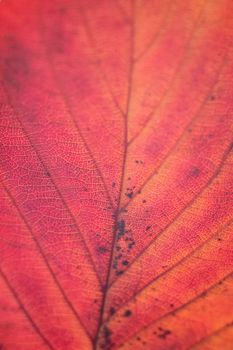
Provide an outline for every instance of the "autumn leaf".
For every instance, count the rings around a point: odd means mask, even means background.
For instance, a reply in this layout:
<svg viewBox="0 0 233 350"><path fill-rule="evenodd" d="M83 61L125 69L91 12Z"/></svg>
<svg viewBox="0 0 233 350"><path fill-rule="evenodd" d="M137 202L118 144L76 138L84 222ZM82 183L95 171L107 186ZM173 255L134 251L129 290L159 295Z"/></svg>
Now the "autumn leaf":
<svg viewBox="0 0 233 350"><path fill-rule="evenodd" d="M1 138L0 173L0 350L6 350L142 350L232 350L233 338L233 136L233 2L229 0L53 0L1 0L0 5L0 66L1 74L0 97L1 104L0 127Z"/></svg>

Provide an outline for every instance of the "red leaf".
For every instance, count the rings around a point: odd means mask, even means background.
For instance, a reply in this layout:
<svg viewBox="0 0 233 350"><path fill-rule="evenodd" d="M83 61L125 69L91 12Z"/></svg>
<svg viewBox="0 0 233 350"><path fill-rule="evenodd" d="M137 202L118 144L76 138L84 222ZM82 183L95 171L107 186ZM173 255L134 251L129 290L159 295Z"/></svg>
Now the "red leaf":
<svg viewBox="0 0 233 350"><path fill-rule="evenodd" d="M232 43L233 35L232 0L207 1L201 0L146 0L59 0L53 1L5 0L0 3L1 85L0 89L1 109L0 127L1 137L1 168L0 291L0 349L13 350L49 349L56 350L138 349L179 350L187 349L206 350L233 349L233 310L232 177L233 85L232 81L233 61Z"/></svg>

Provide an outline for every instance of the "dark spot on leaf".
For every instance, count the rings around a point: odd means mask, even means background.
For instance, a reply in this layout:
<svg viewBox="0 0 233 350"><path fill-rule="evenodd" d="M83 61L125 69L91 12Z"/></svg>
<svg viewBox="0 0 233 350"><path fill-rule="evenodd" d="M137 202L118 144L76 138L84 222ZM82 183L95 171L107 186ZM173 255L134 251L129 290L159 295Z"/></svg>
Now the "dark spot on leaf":
<svg viewBox="0 0 233 350"><path fill-rule="evenodd" d="M135 242L131 240L131 244L130 242L128 245L129 250L132 249L132 248L135 244Z"/></svg>
<svg viewBox="0 0 233 350"><path fill-rule="evenodd" d="M100 247L96 250L100 253L103 254L107 252L108 250L108 249L104 247Z"/></svg>
<svg viewBox="0 0 233 350"><path fill-rule="evenodd" d="M122 263L125 267L126 266L128 265L128 261L127 260L123 260Z"/></svg>
<svg viewBox="0 0 233 350"><path fill-rule="evenodd" d="M110 307L109 312L110 315L114 315L116 311L114 307Z"/></svg>
<svg viewBox="0 0 233 350"><path fill-rule="evenodd" d="M160 327L159 326L158 331L159 329L158 338L162 339L166 339L167 336L171 334L171 331L167 329L162 329L164 328Z"/></svg>
<svg viewBox="0 0 233 350"><path fill-rule="evenodd" d="M123 220L119 220L121 221L117 222L117 238L119 241L120 237L124 236L125 232L125 221Z"/></svg>
<svg viewBox="0 0 233 350"><path fill-rule="evenodd" d="M131 199L133 196L133 191L132 191L128 193L125 193L126 196Z"/></svg>
<svg viewBox="0 0 233 350"><path fill-rule="evenodd" d="M123 315L125 317L130 317L132 314L131 309L130 311L129 309L125 311Z"/></svg>
<svg viewBox="0 0 233 350"><path fill-rule="evenodd" d="M120 270L119 270L117 271L116 272L117 277L118 276L123 274L124 271Z"/></svg>
<svg viewBox="0 0 233 350"><path fill-rule="evenodd" d="M114 344L111 343L111 336L112 332L109 327L105 326L103 328L103 343L100 344L100 347L103 349L107 349Z"/></svg>
<svg viewBox="0 0 233 350"><path fill-rule="evenodd" d="M200 173L200 169L196 167L193 167L190 173L191 176L194 177L198 177Z"/></svg>

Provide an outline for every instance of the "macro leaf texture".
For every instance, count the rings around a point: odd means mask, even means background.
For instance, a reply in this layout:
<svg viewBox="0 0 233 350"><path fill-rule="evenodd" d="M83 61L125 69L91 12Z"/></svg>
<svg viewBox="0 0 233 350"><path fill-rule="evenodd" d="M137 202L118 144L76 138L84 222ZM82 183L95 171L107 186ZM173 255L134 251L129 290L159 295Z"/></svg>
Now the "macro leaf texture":
<svg viewBox="0 0 233 350"><path fill-rule="evenodd" d="M1 0L0 5L0 180L0 350L141 350L233 350L233 80L233 0Z"/></svg>

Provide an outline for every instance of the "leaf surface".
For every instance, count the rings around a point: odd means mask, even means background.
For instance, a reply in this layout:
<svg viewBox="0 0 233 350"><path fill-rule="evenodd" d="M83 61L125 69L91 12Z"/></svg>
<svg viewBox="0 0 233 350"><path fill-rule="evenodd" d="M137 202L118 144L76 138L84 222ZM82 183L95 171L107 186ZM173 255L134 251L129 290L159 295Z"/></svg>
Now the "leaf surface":
<svg viewBox="0 0 233 350"><path fill-rule="evenodd" d="M0 3L0 68L1 74L0 97L1 104L0 129L1 138L0 175L1 182L0 195L0 348L6 350L90 350L111 349L134 350L184 350L230 350L233 342L233 240L233 167L233 97L232 0L207 1L201 0L146 0L57 0L53 1L5 0Z"/></svg>

